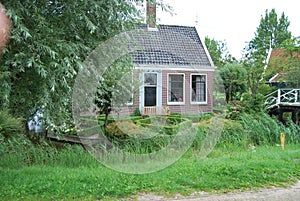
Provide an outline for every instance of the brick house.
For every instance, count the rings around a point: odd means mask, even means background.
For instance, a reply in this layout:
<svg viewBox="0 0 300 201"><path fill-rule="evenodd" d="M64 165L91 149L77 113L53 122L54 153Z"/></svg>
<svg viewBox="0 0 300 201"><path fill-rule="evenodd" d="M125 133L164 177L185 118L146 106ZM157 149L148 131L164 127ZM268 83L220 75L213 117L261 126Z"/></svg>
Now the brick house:
<svg viewBox="0 0 300 201"><path fill-rule="evenodd" d="M163 25L156 25L148 20L148 24L140 27L139 33L135 36L135 40L139 42L140 48L132 53L135 67L138 73L134 77L141 82L138 92L135 93L131 107L127 107L133 112L138 107L142 113L147 113L152 109L151 113L159 113L160 108L167 106L171 113L201 113L212 112L212 97L213 83L215 67L207 50L204 43L201 40L195 27L185 26ZM148 4L147 7L147 13L150 13L153 20L156 16L156 8Z"/></svg>

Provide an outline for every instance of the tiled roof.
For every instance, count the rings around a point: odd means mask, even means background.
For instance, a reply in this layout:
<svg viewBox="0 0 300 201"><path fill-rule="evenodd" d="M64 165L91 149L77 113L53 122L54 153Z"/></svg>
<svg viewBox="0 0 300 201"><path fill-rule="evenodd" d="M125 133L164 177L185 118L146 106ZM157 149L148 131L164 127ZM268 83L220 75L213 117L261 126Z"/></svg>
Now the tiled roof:
<svg viewBox="0 0 300 201"><path fill-rule="evenodd" d="M300 58L299 53L296 52L292 52L286 49L282 48L280 49L272 49L270 56L268 59L267 63L266 73L267 77L268 77L272 76L270 80L274 81L278 80L282 80L282 79L287 72L289 72L292 67L300 62Z"/></svg>
<svg viewBox="0 0 300 201"><path fill-rule="evenodd" d="M213 67L202 43L197 32L196 27L163 25L159 25L156 30L148 30L147 26L141 27L133 36L135 40L139 45L138 50L132 53L134 57L134 63L138 64L159 65L194 66L209 67Z"/></svg>

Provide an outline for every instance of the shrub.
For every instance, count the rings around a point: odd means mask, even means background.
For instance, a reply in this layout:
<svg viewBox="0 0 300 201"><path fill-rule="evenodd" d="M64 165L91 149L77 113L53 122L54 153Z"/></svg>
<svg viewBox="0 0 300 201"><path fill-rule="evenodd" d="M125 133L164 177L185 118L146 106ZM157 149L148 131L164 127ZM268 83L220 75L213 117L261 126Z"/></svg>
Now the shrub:
<svg viewBox="0 0 300 201"><path fill-rule="evenodd" d="M243 145L248 143L248 140L244 130L243 126L240 122L228 119L225 121L224 122L223 129L222 133L218 142L218 144L228 144Z"/></svg>
<svg viewBox="0 0 300 201"><path fill-rule="evenodd" d="M113 122L107 125L106 132L109 137L116 138L127 138L127 137L136 135L140 133L139 128L137 125L131 122L125 121L123 121L119 122Z"/></svg>
<svg viewBox="0 0 300 201"><path fill-rule="evenodd" d="M16 118L11 115L7 110L1 110L0 113L0 135L4 136L6 138L20 134L24 132L22 125L22 119Z"/></svg>

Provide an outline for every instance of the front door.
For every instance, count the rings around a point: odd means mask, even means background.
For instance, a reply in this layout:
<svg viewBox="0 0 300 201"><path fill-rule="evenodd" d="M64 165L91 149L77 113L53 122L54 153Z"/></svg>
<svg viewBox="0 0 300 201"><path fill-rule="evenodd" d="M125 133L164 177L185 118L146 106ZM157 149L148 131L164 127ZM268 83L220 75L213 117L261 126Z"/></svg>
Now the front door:
<svg viewBox="0 0 300 201"><path fill-rule="evenodd" d="M145 96L143 97L145 97L144 100L144 106L156 106L156 87L152 87L146 86L144 89Z"/></svg>
<svg viewBox="0 0 300 201"><path fill-rule="evenodd" d="M145 73L144 76L144 106L156 106L157 104L157 74L155 73Z"/></svg>

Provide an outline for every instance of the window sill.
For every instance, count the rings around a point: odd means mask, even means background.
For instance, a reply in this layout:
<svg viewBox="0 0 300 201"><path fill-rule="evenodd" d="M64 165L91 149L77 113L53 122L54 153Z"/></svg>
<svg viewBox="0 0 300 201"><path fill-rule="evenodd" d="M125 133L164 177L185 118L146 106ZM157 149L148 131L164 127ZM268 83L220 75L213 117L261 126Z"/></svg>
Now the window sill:
<svg viewBox="0 0 300 201"><path fill-rule="evenodd" d="M167 105L185 105L185 102L168 102Z"/></svg>
<svg viewBox="0 0 300 201"><path fill-rule="evenodd" d="M191 105L208 105L208 103L206 102L191 102Z"/></svg>

